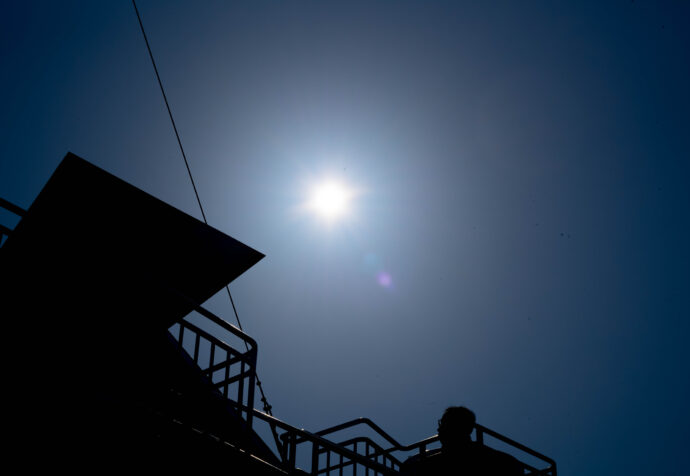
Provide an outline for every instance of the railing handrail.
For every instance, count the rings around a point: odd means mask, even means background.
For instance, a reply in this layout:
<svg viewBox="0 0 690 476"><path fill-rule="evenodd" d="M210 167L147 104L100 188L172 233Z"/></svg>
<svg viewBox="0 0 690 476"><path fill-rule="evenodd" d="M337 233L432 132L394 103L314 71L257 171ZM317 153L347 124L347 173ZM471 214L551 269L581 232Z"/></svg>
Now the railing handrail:
<svg viewBox="0 0 690 476"><path fill-rule="evenodd" d="M27 213L27 211L20 207L0 197L0 207L1 207L21 217L25 216Z"/></svg>
<svg viewBox="0 0 690 476"><path fill-rule="evenodd" d="M0 197L0 207L11 212L20 217L24 217L27 212L20 207ZM0 224L0 246L4 245L3 241L3 237L6 236L8 237L12 234L13 230L4 225Z"/></svg>
<svg viewBox="0 0 690 476"><path fill-rule="evenodd" d="M550 464L553 469L555 475L556 462L552 459L524 445L482 425L478 424L475 424L475 428L483 433L485 433L503 442L529 454Z"/></svg>
<svg viewBox="0 0 690 476"><path fill-rule="evenodd" d="M286 438L291 438L292 450L300 443L307 441L346 457L351 461L368 466L377 471L390 474L395 471L369 458L378 454L389 458L400 466L400 461L391 454L396 451L407 452L417 449L422 453L429 444L439 441L438 434L408 445L403 445L386 432L369 418L361 417L312 433L292 426L272 416L253 408L253 397L249 406L228 399L239 408L247 413L249 422L255 416L287 432L279 437L287 444ZM240 352L225 342L182 318L177 324L188 328L219 346L228 348L253 369L250 376L255 374L257 355L257 342L238 328L199 305L192 302L194 310L220 327L244 341L248 347L247 353ZM344 447L325 438L324 436L359 425L366 425L391 445L389 449L384 449L367 437L356 438L347 442L368 440L376 450L374 455L365 456ZM541 460L550 465L543 470L536 470L538 474L549 474L556 476L556 461L508 437L477 423L474 427L478 443L483 444L484 433L504 443Z"/></svg>
<svg viewBox="0 0 690 476"><path fill-rule="evenodd" d="M408 445L404 445L400 443L391 436L369 418L360 417L322 430L315 433L317 435L322 436L359 425L363 425L368 426L392 445L385 453L391 453L395 451L399 451L406 452L425 447L430 444L440 440L437 434L414 443ZM551 466L547 470L553 470L553 474L556 475L556 462L552 459L524 445L482 425L477 423L474 427L477 433L478 439L483 445L483 434L486 434L535 457L545 462Z"/></svg>
<svg viewBox="0 0 690 476"><path fill-rule="evenodd" d="M232 402L239 408L244 411L251 411L254 416L285 431L280 437L284 441L290 438L291 433L300 437L300 441L309 441L323 447L342 455L353 461L370 467L376 471L386 474L398 474L398 472L381 464L371 460L362 455L341 446L314 433L293 426L271 415L269 415L254 408L249 408L236 402ZM295 445L297 441L296 437L293 441Z"/></svg>
<svg viewBox="0 0 690 476"><path fill-rule="evenodd" d="M243 340L251 347L251 351L256 352L258 347L256 341L251 337L235 326L209 311L198 304L194 304L194 310L203 316L207 318L222 328ZM189 323L189 320L184 322Z"/></svg>
<svg viewBox="0 0 690 476"><path fill-rule="evenodd" d="M369 458L374 458L379 456L383 456L390 459L398 465L404 464L396 458L396 457L392 455L390 450L386 450L373 440L371 438L364 436L359 436L337 443L341 446L346 446L352 444L361 442L366 444L374 448L375 452L368 455Z"/></svg>
<svg viewBox="0 0 690 476"><path fill-rule="evenodd" d="M258 346L255 340L238 328L203 307L184 295L177 293L178 297L190 304L193 309L189 312L195 311L224 330L243 340L246 346L246 352L241 352L219 338L195 325L184 318L180 319L170 327L179 324L180 328L178 343L182 348L183 344L184 329L188 329L196 334L194 345L194 354L192 358L195 364L199 366L198 355L201 337L211 343L212 349L217 346L226 352L226 361L219 363L221 369L226 369L225 378L220 382L213 383L214 363L212 350L209 362L209 369L204 370L199 367L215 387L224 386L223 397L232 403L232 399L228 393L228 386L237 381L238 383L237 395L238 403L242 404L244 400L244 379L248 379L248 384L246 398L247 408L253 408L255 395L256 373ZM227 373L234 362L240 362L241 369L238 375L231 377ZM253 412L246 412L246 424L252 429Z"/></svg>
<svg viewBox="0 0 690 476"><path fill-rule="evenodd" d="M203 337L215 345L226 351L230 351L240 359L250 364L254 365L257 359L253 358L257 348L252 347L247 351L243 352L239 351L226 342L193 324L183 319L175 323L187 329L189 329ZM221 366L224 364L220 363L215 366ZM214 368L212 366L209 370Z"/></svg>
<svg viewBox="0 0 690 476"><path fill-rule="evenodd" d="M364 425L368 426L385 439L391 444L397 448L404 448L401 444L370 419L365 417L360 417L322 430L315 433L317 435L322 436L355 426L360 425Z"/></svg>

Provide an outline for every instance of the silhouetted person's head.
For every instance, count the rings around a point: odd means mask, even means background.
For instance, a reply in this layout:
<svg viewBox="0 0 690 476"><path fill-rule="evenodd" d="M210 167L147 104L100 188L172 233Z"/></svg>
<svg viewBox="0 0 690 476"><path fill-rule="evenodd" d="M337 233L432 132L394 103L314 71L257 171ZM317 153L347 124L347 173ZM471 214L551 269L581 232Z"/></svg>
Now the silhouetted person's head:
<svg viewBox="0 0 690 476"><path fill-rule="evenodd" d="M475 414L466 407L453 406L446 409L442 417L439 421L438 432L439 438L444 448L448 448L471 442L471 436L476 420Z"/></svg>

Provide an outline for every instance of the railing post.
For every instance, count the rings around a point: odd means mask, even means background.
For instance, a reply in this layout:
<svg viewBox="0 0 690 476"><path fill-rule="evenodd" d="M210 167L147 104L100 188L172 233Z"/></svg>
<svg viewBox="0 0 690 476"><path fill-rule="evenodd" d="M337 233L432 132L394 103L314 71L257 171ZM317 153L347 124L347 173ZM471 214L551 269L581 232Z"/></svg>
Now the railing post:
<svg viewBox="0 0 690 476"><path fill-rule="evenodd" d="M288 433L289 449L289 458L288 462L290 469L294 470L296 462L296 435L292 432Z"/></svg>
<svg viewBox="0 0 690 476"><path fill-rule="evenodd" d="M201 336L197 333L196 335L193 359L196 364L198 364L199 353L200 347L200 342Z"/></svg>
<svg viewBox="0 0 690 476"><path fill-rule="evenodd" d="M240 405L244 405L244 379L245 363L243 359L240 362L240 371L239 375L240 377L238 381L237 401ZM240 416L242 412L242 407L240 407ZM247 416L248 414L250 412L247 412Z"/></svg>
<svg viewBox="0 0 690 476"><path fill-rule="evenodd" d="M369 458L369 448L370 450L369 443L367 442L365 442L365 454L367 461ZM369 474L369 469L368 465L366 466L365 467L365 476L368 476Z"/></svg>
<svg viewBox="0 0 690 476"><path fill-rule="evenodd" d="M247 412L247 423L250 429L252 428L253 418L253 413L255 393L256 367L256 359L254 359L253 364L250 370L248 389L247 402L248 411Z"/></svg>
<svg viewBox="0 0 690 476"><path fill-rule="evenodd" d="M209 369L213 367L215 363L215 352L216 344L212 342L211 341L211 345L209 359ZM209 375L209 379L213 382L213 373L212 371Z"/></svg>
<svg viewBox="0 0 690 476"><path fill-rule="evenodd" d="M318 451L319 447L317 443L318 442L313 442L312 445L312 453L311 470L311 474L313 475L317 475L319 470L319 456Z"/></svg>
<svg viewBox="0 0 690 476"><path fill-rule="evenodd" d="M352 465L353 467L353 476L356 476L357 474L357 462L355 461L354 460ZM357 448L358 444L355 440L354 447L354 453L357 453Z"/></svg>
<svg viewBox="0 0 690 476"><path fill-rule="evenodd" d="M225 373L223 389L223 396L227 398L228 398L228 391L229 385L227 382L228 378L229 380L230 370L230 364L226 364L225 367ZM226 352L226 357L228 354L226 350Z"/></svg>

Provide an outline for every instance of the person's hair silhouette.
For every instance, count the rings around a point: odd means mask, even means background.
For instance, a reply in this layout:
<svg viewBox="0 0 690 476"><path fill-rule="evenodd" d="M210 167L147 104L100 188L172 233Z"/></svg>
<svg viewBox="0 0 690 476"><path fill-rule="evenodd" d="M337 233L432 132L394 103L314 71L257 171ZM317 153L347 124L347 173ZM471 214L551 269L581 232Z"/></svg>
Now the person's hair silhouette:
<svg viewBox="0 0 690 476"><path fill-rule="evenodd" d="M471 434L474 428L476 420L475 414L466 407L458 406L451 406L445 410L442 417L439 421L438 432L439 438L444 449L448 449L462 445L465 445L471 442Z"/></svg>

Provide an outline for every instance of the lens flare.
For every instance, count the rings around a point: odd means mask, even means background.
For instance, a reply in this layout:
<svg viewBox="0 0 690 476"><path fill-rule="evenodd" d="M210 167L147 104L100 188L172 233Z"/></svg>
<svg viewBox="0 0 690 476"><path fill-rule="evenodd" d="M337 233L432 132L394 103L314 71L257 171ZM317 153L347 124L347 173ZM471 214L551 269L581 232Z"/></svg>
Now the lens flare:
<svg viewBox="0 0 690 476"><path fill-rule="evenodd" d="M377 281L382 287L387 288L391 288L393 284L392 276L389 273L385 272L380 272L377 277Z"/></svg>

